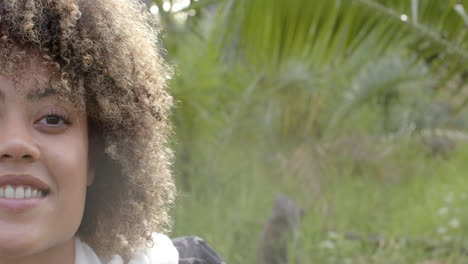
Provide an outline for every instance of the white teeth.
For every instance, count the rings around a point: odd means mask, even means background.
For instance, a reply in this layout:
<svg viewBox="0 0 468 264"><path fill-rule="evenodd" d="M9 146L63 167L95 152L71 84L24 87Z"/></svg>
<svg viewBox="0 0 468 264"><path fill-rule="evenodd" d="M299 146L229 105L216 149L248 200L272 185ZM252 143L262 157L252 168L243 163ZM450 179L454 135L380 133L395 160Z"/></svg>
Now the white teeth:
<svg viewBox="0 0 468 264"><path fill-rule="evenodd" d="M5 197L8 199L13 199L15 195L15 191L12 186L8 185L7 184L5 191Z"/></svg>
<svg viewBox="0 0 468 264"><path fill-rule="evenodd" d="M26 186L15 186L7 185L4 187L0 187L0 198L13 199L22 199L37 198L41 198L45 196L45 192L35 189L30 188L32 187Z"/></svg>
<svg viewBox="0 0 468 264"><path fill-rule="evenodd" d="M24 199L24 191L25 193L24 187L20 186L16 188L15 193L15 199Z"/></svg>
<svg viewBox="0 0 468 264"><path fill-rule="evenodd" d="M25 198L31 198L31 188L29 187L27 187L24 195Z"/></svg>

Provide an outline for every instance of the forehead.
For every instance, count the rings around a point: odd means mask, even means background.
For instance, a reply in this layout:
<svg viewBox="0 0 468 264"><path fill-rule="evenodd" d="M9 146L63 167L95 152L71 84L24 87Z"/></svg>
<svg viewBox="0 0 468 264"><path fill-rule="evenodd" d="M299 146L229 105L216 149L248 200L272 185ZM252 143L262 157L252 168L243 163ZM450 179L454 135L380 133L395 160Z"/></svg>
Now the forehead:
<svg viewBox="0 0 468 264"><path fill-rule="evenodd" d="M59 96L59 100L70 103L80 111L86 111L86 105L84 81L85 76L67 73L59 69L58 64L49 56L30 49L23 49L13 46L12 48L17 50L10 52L18 55L5 57L0 53L0 78L4 77L10 79L12 85L17 93L27 96L32 91L37 90L40 95L48 95L55 94Z"/></svg>
<svg viewBox="0 0 468 264"><path fill-rule="evenodd" d="M0 78L3 84L12 86L15 90L15 92L23 96L29 97L29 99L34 99L35 95L40 94L45 94L49 95L54 94L60 94L60 90L61 85L56 73L37 55L31 54L30 58L24 58L14 66L14 73L5 72L0 70ZM0 96L3 94L1 85L0 87Z"/></svg>

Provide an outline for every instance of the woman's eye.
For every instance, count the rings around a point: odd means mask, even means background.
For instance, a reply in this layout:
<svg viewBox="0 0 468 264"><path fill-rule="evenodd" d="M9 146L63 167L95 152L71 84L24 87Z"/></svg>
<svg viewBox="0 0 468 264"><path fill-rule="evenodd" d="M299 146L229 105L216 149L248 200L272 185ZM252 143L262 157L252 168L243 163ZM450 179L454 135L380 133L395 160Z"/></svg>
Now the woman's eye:
<svg viewBox="0 0 468 264"><path fill-rule="evenodd" d="M38 123L41 124L54 126L58 126L63 125L65 124L65 120L61 117L52 115L50 115L42 118Z"/></svg>

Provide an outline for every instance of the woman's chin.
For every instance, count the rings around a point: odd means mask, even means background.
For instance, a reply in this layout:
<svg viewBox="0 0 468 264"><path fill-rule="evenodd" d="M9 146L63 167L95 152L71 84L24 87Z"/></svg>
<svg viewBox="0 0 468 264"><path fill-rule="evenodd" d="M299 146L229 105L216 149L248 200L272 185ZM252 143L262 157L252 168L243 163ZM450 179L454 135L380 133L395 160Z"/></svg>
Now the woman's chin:
<svg viewBox="0 0 468 264"><path fill-rule="evenodd" d="M45 248L47 248L47 237L41 236L35 232L28 232L27 229L20 230L18 229L14 229L6 230L2 228L0 231L0 256L7 256L11 257L13 256L30 255L39 252Z"/></svg>
<svg viewBox="0 0 468 264"><path fill-rule="evenodd" d="M16 263L21 259L26 260L28 259L34 261L30 263L48 263L42 260L58 259L63 259L59 256L73 256L74 248L74 236L66 238L54 236L51 232L32 232L19 232L19 230L13 230L7 231L1 228L0 233L0 259L8 261L5 263ZM52 263L66 263L60 260L57 262Z"/></svg>
<svg viewBox="0 0 468 264"><path fill-rule="evenodd" d="M3 256L13 256L28 255L33 254L37 251L40 251L41 246L40 243L34 243L34 241L30 240L28 241L24 239L20 239L14 238L6 239L2 238L0 238L0 259L2 255Z"/></svg>

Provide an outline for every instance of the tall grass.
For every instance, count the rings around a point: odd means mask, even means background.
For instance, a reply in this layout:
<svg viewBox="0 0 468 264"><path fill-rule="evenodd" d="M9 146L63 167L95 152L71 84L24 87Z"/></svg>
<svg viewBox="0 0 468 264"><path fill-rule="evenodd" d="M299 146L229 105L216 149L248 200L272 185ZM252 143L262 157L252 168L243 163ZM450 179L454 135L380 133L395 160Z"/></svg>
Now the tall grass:
<svg viewBox="0 0 468 264"><path fill-rule="evenodd" d="M460 146L448 161L442 158L428 157L422 146L407 139L381 161L355 161L334 155L316 159L315 155L300 149L300 155L283 153L263 152L257 148L234 144L227 147L201 166L208 168L194 178L189 191L180 190L179 204L174 211L175 225L174 235L198 235L203 237L230 263L256 263L259 237L275 196L279 193L287 194L307 211L300 227L300 242L293 255L306 263L396 263L424 263L427 259L464 261L468 260L457 248L466 246L465 238L468 233L468 214L464 208L468 197L468 183L466 161L468 157L468 145ZM362 236L360 240L347 240L344 235L349 232ZM297 169L297 163L310 169L301 171ZM373 237L380 237L377 246ZM288 158L308 160L288 160Z"/></svg>

